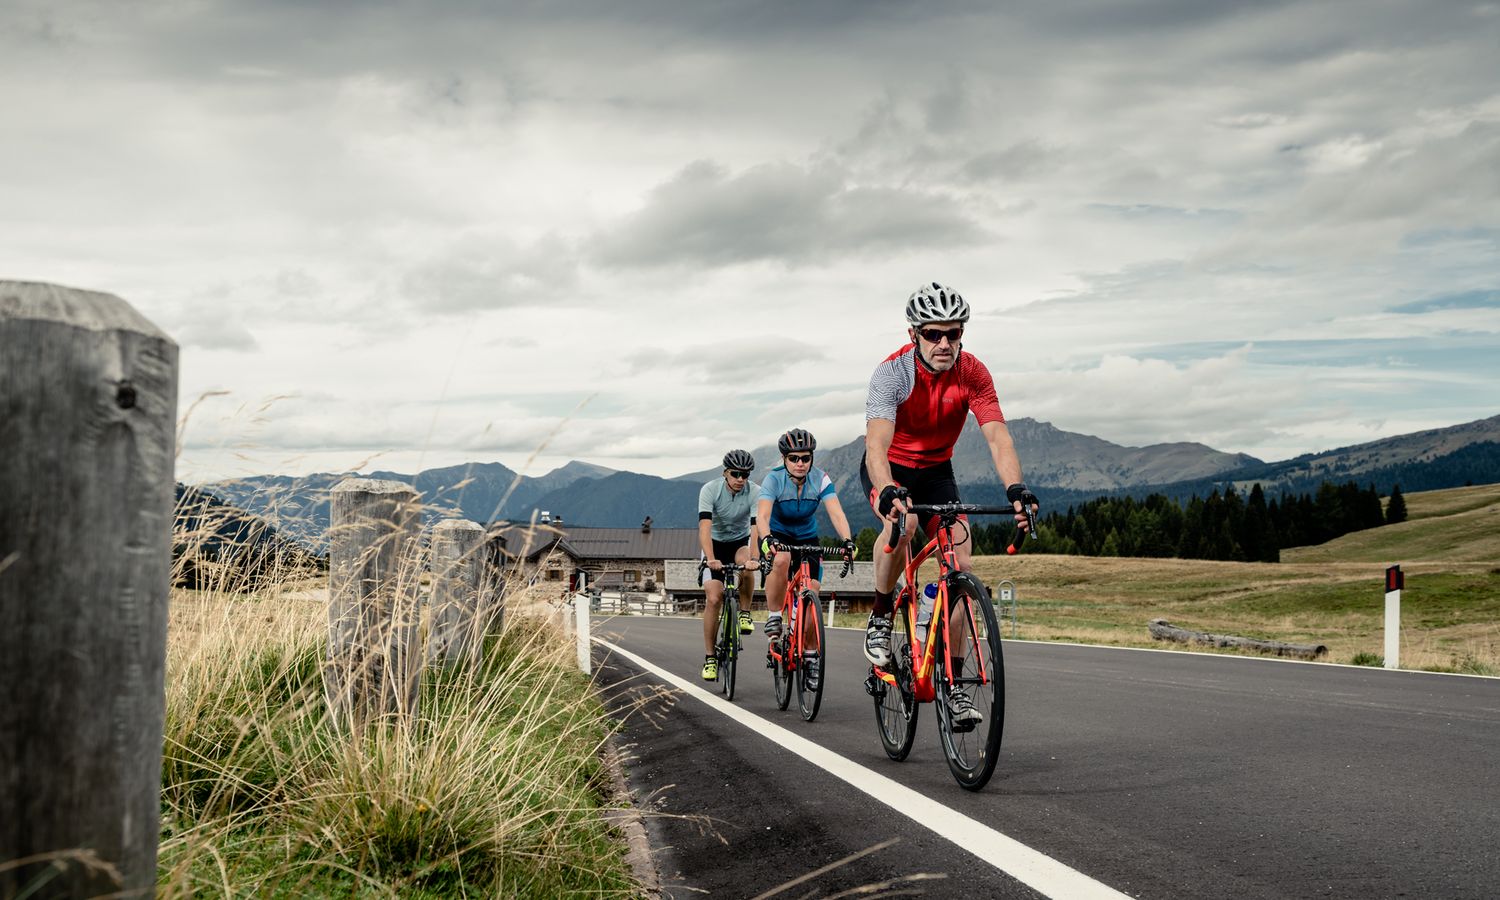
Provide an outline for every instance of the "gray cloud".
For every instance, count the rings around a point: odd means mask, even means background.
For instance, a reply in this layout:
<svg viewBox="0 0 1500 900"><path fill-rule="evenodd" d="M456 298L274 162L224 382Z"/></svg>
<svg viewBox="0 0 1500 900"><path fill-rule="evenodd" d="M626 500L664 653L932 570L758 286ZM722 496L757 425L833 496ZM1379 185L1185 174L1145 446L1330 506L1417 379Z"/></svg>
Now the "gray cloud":
<svg viewBox="0 0 1500 900"><path fill-rule="evenodd" d="M578 281L577 261L570 247L559 238L550 237L526 248L518 248L501 239L484 240L468 239L450 248L446 254L421 264L405 274L400 281L400 291L414 305L429 312L450 313L533 306L558 306Z"/></svg>
<svg viewBox="0 0 1500 900"><path fill-rule="evenodd" d="M661 370L695 376L693 380L714 384L751 384L768 371L780 371L774 360L790 358L805 364L817 363L827 358L827 354L818 346L791 338L767 335L738 340L718 341L674 351L647 349L628 354L624 358L632 373L639 373Z"/></svg>
<svg viewBox="0 0 1500 900"><path fill-rule="evenodd" d="M847 257L882 252L904 252L925 247L974 245L986 239L985 231L950 197L898 187L871 187L850 184L844 172L831 165L763 164L735 175L714 162L697 161L651 192L646 206L594 243L596 259L608 266L704 265L714 267L769 259L789 265L829 264Z"/></svg>

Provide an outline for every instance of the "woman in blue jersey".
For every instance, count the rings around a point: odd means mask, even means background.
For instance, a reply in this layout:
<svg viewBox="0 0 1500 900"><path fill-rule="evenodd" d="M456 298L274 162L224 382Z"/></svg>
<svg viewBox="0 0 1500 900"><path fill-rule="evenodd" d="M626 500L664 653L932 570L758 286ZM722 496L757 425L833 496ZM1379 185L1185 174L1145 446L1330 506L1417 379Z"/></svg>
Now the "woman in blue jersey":
<svg viewBox="0 0 1500 900"><path fill-rule="evenodd" d="M824 506L836 532L844 541L844 557L852 562L855 549L847 519L842 509L832 481L824 471L812 465L816 441L810 433L795 427L781 436L778 443L784 464L767 473L760 487L757 516L757 530L761 531L760 548L763 556L770 555L770 540L786 544L817 544L818 538L816 514L819 507ZM766 633L773 638L779 636L782 622L781 611L791 566L800 564L800 556L783 551L775 554L772 567L765 580L765 593L769 612L765 627ZM803 636L807 643L808 681L814 690L820 675L820 651L815 633L807 632ZM807 555L814 591L820 588L822 556Z"/></svg>

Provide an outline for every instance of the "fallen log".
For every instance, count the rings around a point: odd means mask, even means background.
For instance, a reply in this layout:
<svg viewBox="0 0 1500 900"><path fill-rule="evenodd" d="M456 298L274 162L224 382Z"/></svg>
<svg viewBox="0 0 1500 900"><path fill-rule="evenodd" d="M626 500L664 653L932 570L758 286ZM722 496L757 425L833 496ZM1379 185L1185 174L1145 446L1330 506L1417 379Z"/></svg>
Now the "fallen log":
<svg viewBox="0 0 1500 900"><path fill-rule="evenodd" d="M1327 647L1321 644L1315 645L1293 644L1283 642L1262 640L1230 635L1218 635L1188 630L1171 624L1163 619L1153 619L1147 625L1154 639L1187 643L1194 643L1220 647L1246 649L1283 657L1294 657L1304 659L1317 659L1328 655Z"/></svg>

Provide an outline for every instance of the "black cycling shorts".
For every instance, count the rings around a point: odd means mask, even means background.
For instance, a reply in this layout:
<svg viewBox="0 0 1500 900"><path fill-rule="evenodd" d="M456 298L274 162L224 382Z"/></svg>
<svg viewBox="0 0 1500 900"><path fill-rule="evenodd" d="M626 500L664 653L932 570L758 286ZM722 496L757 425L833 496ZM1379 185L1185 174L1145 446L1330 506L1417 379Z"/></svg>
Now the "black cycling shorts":
<svg viewBox="0 0 1500 900"><path fill-rule="evenodd" d="M908 502L915 504L937 504L961 502L951 460L947 460L936 465L923 468L913 468L891 463L890 467L893 478L898 486L906 488L909 496ZM861 483L875 513L879 516L878 503L879 499L862 456L860 467ZM931 517L923 526L930 536L935 528L935 517Z"/></svg>
<svg viewBox="0 0 1500 900"><path fill-rule="evenodd" d="M799 551L789 551L791 558L788 574L790 578L799 566L802 559L806 559L809 566L810 578L815 581L821 581L822 567L822 555L817 553L807 553ZM771 536L773 540L783 544L792 545L807 545L819 543L817 537L807 538L794 538L783 533L772 531Z"/></svg>
<svg viewBox="0 0 1500 900"><path fill-rule="evenodd" d="M711 540L713 551L713 557L725 565L731 565L737 562L736 556L740 549L749 545L749 534L735 540L727 541ZM724 575L722 571L717 572L710 568L705 567L704 585L709 580L724 582Z"/></svg>

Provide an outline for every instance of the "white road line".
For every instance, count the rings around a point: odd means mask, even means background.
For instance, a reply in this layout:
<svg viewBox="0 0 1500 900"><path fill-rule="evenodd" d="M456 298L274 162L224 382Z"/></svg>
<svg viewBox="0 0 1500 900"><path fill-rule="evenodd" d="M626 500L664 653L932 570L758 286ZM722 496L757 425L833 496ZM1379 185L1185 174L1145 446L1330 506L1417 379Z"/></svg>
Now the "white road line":
<svg viewBox="0 0 1500 900"><path fill-rule="evenodd" d="M633 663L694 698L819 767L1024 884L1048 897L1086 900L1129 897L993 829L887 777L851 761L764 718L754 714L606 640L595 638L595 642Z"/></svg>

